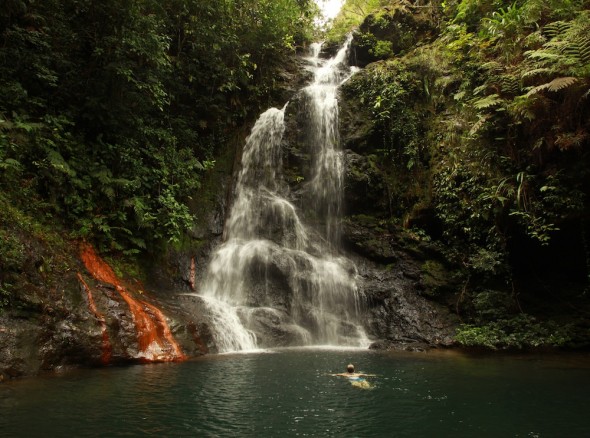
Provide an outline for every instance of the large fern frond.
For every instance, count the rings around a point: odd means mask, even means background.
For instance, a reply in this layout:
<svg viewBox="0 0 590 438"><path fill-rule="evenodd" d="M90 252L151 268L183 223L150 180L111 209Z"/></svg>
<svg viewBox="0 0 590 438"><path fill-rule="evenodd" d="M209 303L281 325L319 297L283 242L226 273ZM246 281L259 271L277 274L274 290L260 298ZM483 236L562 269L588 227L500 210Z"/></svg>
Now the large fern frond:
<svg viewBox="0 0 590 438"><path fill-rule="evenodd" d="M557 92L569 87L573 85L578 82L578 79L574 77L559 77L549 82L535 87L528 91L527 97L545 90L552 92Z"/></svg>
<svg viewBox="0 0 590 438"><path fill-rule="evenodd" d="M539 49L525 52L526 57L535 62L531 70L537 70L541 68L546 68L552 70L554 74L561 76L574 76L580 78L590 75L590 11L583 11L575 19L566 22L561 21L547 24L542 32L550 39Z"/></svg>
<svg viewBox="0 0 590 438"><path fill-rule="evenodd" d="M504 74L499 77L499 82L503 93L510 94L514 95L520 92L521 88L521 84L518 77L512 74Z"/></svg>
<svg viewBox="0 0 590 438"><path fill-rule="evenodd" d="M488 121L490 117L489 115L481 115L471 128L469 132L469 136L473 136L478 133L478 131L484 127Z"/></svg>
<svg viewBox="0 0 590 438"><path fill-rule="evenodd" d="M547 36L547 37L551 39L555 38L560 35L562 35L571 28L571 22L557 21L547 24L543 29L543 34Z"/></svg>
<svg viewBox="0 0 590 438"><path fill-rule="evenodd" d="M568 150L574 148L579 148L588 138L588 133L581 130L576 132L570 132L562 133L558 135L555 141L555 145L561 150Z"/></svg>
<svg viewBox="0 0 590 438"><path fill-rule="evenodd" d="M481 66L481 68L491 72L497 72L502 70L503 66L500 62L496 61L490 61L483 63Z"/></svg>
<svg viewBox="0 0 590 438"><path fill-rule="evenodd" d="M543 61L555 61L561 58L561 54L547 51L547 43L543 49L525 52L525 56L532 59Z"/></svg>
<svg viewBox="0 0 590 438"><path fill-rule="evenodd" d="M541 67L543 68L537 68L526 71L525 71L521 74L521 78L524 79L541 75L553 73L552 69L545 67Z"/></svg>
<svg viewBox="0 0 590 438"><path fill-rule="evenodd" d="M491 94L481 99L474 101L473 104L474 108L478 109L478 110L490 108L496 106L500 104L504 101L498 94Z"/></svg>

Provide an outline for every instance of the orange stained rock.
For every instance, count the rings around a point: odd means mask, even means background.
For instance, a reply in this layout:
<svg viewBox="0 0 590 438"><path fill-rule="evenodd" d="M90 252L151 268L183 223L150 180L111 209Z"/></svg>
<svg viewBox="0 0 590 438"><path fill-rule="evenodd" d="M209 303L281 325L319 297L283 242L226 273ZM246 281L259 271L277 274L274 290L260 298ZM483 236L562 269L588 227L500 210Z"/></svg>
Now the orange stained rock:
<svg viewBox="0 0 590 438"><path fill-rule="evenodd" d="M189 284L193 292L196 288L196 264L194 256L193 258L192 256L191 261L189 279Z"/></svg>
<svg viewBox="0 0 590 438"><path fill-rule="evenodd" d="M172 335L163 313L154 305L142 300L135 299L130 293L108 264L98 256L92 246L84 243L81 247L81 258L91 275L97 280L113 285L128 305L130 309L136 329L140 353L139 356L143 361L150 362L175 361L182 360L186 358L179 346Z"/></svg>

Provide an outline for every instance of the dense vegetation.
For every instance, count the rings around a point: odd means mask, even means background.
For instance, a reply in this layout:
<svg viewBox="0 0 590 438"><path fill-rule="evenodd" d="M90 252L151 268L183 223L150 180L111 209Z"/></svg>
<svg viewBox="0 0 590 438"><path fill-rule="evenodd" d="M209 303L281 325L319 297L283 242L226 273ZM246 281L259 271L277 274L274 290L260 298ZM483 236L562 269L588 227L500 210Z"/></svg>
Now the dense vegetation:
<svg viewBox="0 0 590 438"><path fill-rule="evenodd" d="M590 68L590 1L493 0L401 1L377 2L349 1L343 13L344 22L350 21L351 11L361 6L372 10L360 27L357 50L368 67L350 82L345 90L369 108L374 127L374 154L379 166L389 174L390 205L395 207L384 219L411 229L415 236L440 243L455 276L458 293L451 302L465 322L457 337L464 344L497 347L518 347L534 345L562 345L589 329L586 324L590 267L589 214ZM542 303L551 302L551 311L539 309ZM425 271L434 265L425 263Z"/></svg>
<svg viewBox="0 0 590 438"><path fill-rule="evenodd" d="M37 208L35 215L56 215L78 236L94 239L106 247L128 250L142 249L162 239L174 242L193 220L185 201L199 186L199 175L213 164L216 149L231 128L268 96L278 63L309 35L314 8L308 0L227 0L216 2L189 0L86 1L82 0L52 1L6 0L0 12L0 184L4 193L23 208Z"/></svg>
<svg viewBox="0 0 590 438"><path fill-rule="evenodd" d="M374 214L381 227L405 230L411 237L439 244L445 260L426 260L423 266L425 276L447 278L450 289L432 287L432 297L450 305L464 321L456 339L465 344L496 348L547 345L588 345L588 315L590 260L590 184L590 0L347 0L326 38L341 42L343 35L356 27L355 50L366 69L347 83L343 93L356 97L372 121L371 161L385 175L389 208ZM32 239L65 251L69 239L88 239L104 250L129 254L157 250L179 241L195 220L189 201L198 202L203 175L219 160L221 146L244 121L269 104L282 63L311 38L316 7L311 0L103 0L5 0L0 13L0 309L14 303L19 291L18 278L26 270L66 272L68 262L44 260L27 267Z"/></svg>
<svg viewBox="0 0 590 438"><path fill-rule="evenodd" d="M184 232L193 225L194 216L188 205L189 198L198 193L202 175L215 164L216 156L232 130L261 105L266 106L281 62L292 57L295 49L310 37L316 6L310 0L164 0L97 1L79 0L5 0L0 9L0 273L0 308L8 302L31 251L30 239L47 240L57 228L66 239L79 238L95 242L102 250L132 253L148 250L154 252L171 243L178 242Z"/></svg>

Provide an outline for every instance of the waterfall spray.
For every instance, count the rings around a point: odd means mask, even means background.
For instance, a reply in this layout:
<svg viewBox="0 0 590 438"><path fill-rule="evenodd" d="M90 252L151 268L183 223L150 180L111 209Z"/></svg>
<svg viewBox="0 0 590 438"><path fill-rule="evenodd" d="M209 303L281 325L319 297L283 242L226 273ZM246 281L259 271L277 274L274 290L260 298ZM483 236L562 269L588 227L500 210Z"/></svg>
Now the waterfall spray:
<svg viewBox="0 0 590 438"><path fill-rule="evenodd" d="M247 139L242 156L242 167L237 178L232 206L225 230L226 241L213 253L200 295L209 309L213 335L220 351L248 350L258 347L325 344L362 346L368 343L360 322L364 302L355 282L356 269L353 263L338 252L343 183L343 157L339 148L337 87L354 72L345 62L351 41L350 37L335 57L328 60L319 59L321 45L314 45L310 63L314 72L314 81L304 91L309 107L309 139L313 157L312 179L308 185L309 208L313 208L324 227L312 228L302 221L298 209L289 199L289 190L282 173L282 145L285 128L285 109L270 108L260 116Z"/></svg>

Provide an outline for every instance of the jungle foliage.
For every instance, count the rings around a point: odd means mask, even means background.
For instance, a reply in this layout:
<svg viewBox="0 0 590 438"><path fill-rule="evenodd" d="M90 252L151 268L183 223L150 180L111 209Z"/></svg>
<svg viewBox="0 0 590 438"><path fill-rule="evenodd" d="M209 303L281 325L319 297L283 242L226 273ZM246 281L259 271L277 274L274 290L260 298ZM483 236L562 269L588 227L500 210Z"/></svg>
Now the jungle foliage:
<svg viewBox="0 0 590 438"><path fill-rule="evenodd" d="M346 0L343 4L339 14L328 25L326 36L329 41L340 41L352 30L356 28L371 14L379 10L379 8L387 5L391 2L388 0Z"/></svg>
<svg viewBox="0 0 590 438"><path fill-rule="evenodd" d="M380 167L398 179L405 173L410 184L389 193L398 208L392 221L411 226L413 213L427 205L435 213L426 227L426 234L440 243L449 260L455 264L461 289L457 294L455 309L465 320L457 339L467 345L514 347L537 345L567 345L573 330L556 330L535 320L518 296L528 286L519 284L516 277L519 267L536 262L541 257L520 248L522 242L539 254L563 237L566 227L577 249L556 256L579 261L577 294L587 301L590 267L590 243L587 239L590 185L590 2L582 0L555 1L527 0L448 0L425 2L391 1L366 20L364 39L373 63L347 83L346 90L359 96L360 102L371 110ZM435 38L418 28L407 30L416 44L393 55L379 49L395 41L381 40L387 26L398 30L403 16L424 17L437 26Z"/></svg>
<svg viewBox="0 0 590 438"><path fill-rule="evenodd" d="M215 155L230 131L268 98L279 63L310 37L316 5L309 0L164 0L97 1L83 0L5 0L0 12L0 188L14 205L41 220L58 220L75 236L95 241L103 248L133 252L157 247L163 242L176 242L194 220L186 202L199 188L201 175L214 165ZM10 236L2 239L8 258L19 246Z"/></svg>

